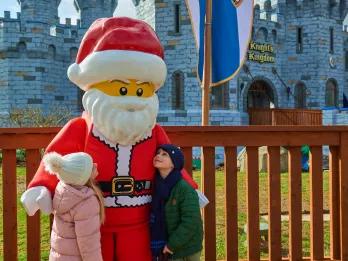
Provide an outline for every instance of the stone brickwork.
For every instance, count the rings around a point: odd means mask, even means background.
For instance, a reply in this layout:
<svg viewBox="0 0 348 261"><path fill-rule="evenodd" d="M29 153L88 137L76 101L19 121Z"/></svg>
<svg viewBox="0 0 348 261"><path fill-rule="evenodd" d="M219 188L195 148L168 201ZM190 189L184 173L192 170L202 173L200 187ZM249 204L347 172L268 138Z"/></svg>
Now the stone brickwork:
<svg viewBox="0 0 348 261"><path fill-rule="evenodd" d="M265 82L271 90L273 101L272 106L283 108L294 108L296 96L295 86L300 83L306 87L306 107L316 109L325 108L325 92L327 79L333 79L337 83L338 93L338 106L342 108L342 99L347 79L347 74L345 68L345 52L348 48L348 34L342 28L344 16L347 12L345 1L338 1L334 2L325 0L305 1L290 1L280 0L271 2L270 0L260 0L255 6L252 42L271 45L275 51L270 55L274 57L274 62L270 63L246 60L248 71L241 69L234 79L229 82L229 107L225 110L211 111L210 120L212 125L239 125L248 123L247 108L248 95L253 82L258 81ZM184 0L134 0L137 10L138 17L151 23L159 36L165 48L165 56L168 67L168 74L166 83L159 92L160 104L161 111L158 119L162 124L171 125L199 125L201 121L200 115L201 101L201 90L196 77L197 52L187 9ZM184 73L184 110L173 110L172 103L173 73L179 70ZM175 32L175 12L174 5L180 5L180 32ZM302 27L302 52L297 51L297 27ZM330 27L334 32L334 52L330 54ZM348 119L339 121L348 123Z"/></svg>
<svg viewBox="0 0 348 261"><path fill-rule="evenodd" d="M100 17L110 17L118 1L111 0L97 1L90 0L76 1L76 8L81 9L81 16L83 20L78 20L76 25L72 25L70 19L66 19L65 24L60 24L56 5L57 1L51 0L25 0L21 6L21 13L17 13L17 18L11 18L10 13L6 11L0 21L0 94L2 98L0 102L0 127L8 124L4 118L12 108L22 108L30 106L38 107L45 111L49 110L58 105L65 107L71 111L74 116L81 113L79 89L68 80L66 71L69 65L74 62L80 42L86 30L93 21Z"/></svg>

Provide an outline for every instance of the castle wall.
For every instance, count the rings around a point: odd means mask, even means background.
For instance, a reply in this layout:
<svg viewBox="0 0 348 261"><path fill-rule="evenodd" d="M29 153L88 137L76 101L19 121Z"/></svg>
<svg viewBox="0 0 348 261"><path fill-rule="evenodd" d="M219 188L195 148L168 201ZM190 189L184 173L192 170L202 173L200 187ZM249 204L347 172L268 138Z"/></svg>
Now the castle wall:
<svg viewBox="0 0 348 261"><path fill-rule="evenodd" d="M81 111L81 93L78 87L73 85L68 79L66 74L68 66L74 62L80 42L87 28L96 18L101 17L111 16L117 4L116 0L94 1L85 1L76 8L81 8L81 17L85 19L82 23L79 19L76 25L71 25L71 19L66 19L64 24L60 24L57 15L57 7L53 3L42 12L44 5L50 1L30 0L22 0L21 13L17 13L17 18L11 18L10 12L6 11L0 18L0 93L4 97L0 101L0 108L1 114L8 115L11 109L31 107L41 108L44 112L51 111L59 106L70 111L72 115L79 115ZM7 124L2 117L2 125ZM93 12L93 8L99 12Z"/></svg>
<svg viewBox="0 0 348 261"><path fill-rule="evenodd" d="M290 4L287 6L286 19L286 37L284 42L286 47L284 69L286 73L287 83L293 87L299 81L303 82L309 90L309 94L307 98L307 104L309 108L321 108L325 107L325 95L326 81L331 78L337 80L339 91L339 106L342 106L343 89L345 85L344 78L345 78L343 44L343 37L342 26L343 20L339 20L338 14L333 10L330 16L327 5L320 5L319 1L305 1L300 4ZM296 31L298 27L303 27L303 53L296 52ZM334 28L334 53L329 53L330 39L330 28ZM332 62L330 66L330 58Z"/></svg>
<svg viewBox="0 0 348 261"><path fill-rule="evenodd" d="M166 81L164 85L158 92L160 103L160 111L158 117L158 121L164 125L201 125L201 88L196 76L197 64L197 51L194 38L192 33L192 29L188 11L184 0L177 1L163 0L147 1L139 1L136 7L138 18L145 20L151 24L155 21L155 29L165 49L165 59L167 66L168 72ZM233 87L234 83L230 81L229 107L233 109L219 110L211 110L211 115L210 120L212 125L239 125L247 123L247 117L245 113L240 113L237 109L235 100L237 96L236 87ZM173 108L172 100L173 74L178 71L182 72L184 77L184 108L179 110ZM179 5L180 11L180 31L176 33L175 28L174 12L175 5ZM151 16L155 13L155 17Z"/></svg>
<svg viewBox="0 0 348 261"><path fill-rule="evenodd" d="M319 109L325 107L325 88L328 79L334 79L338 87L339 106L341 107L344 89L348 93L347 87L348 77L345 64L345 53L348 49L348 33L342 31L343 15L347 10L345 1L337 1L336 5L330 6L328 0L280 0L276 1L262 0L255 6L252 43L272 46L274 52L265 52L275 60L271 62L253 61L248 55L245 63L248 70L242 68L233 80L229 81L227 106L223 109L212 109L210 120L212 125L239 125L248 123L248 93L254 81L262 81L268 85L272 94L274 107L293 108L295 104L295 85L301 81L308 89L306 97L308 108ZM116 0L92 1L77 1L77 6L81 11L81 19L75 27L68 18L64 24L59 24L54 5L49 8L49 13L33 12L35 5L33 0L25 0L27 5L22 5L22 13L13 18L6 11L0 21L0 94L4 98L0 100L0 114L6 114L11 108L33 106L47 110L55 105L66 106L76 115L80 113L80 102L79 89L68 80L66 74L67 68L74 60L79 44L86 29L96 18L111 16L117 4ZM133 0L136 4L138 18L146 21L155 29L165 49L165 58L168 68L166 84L159 90L160 110L158 121L164 125L199 125L201 121L201 88L196 76L197 58L197 51L187 8L184 0ZM182 109L173 109L173 74L179 71L184 77L184 100ZM303 52L297 52L297 27L303 27ZM175 31L175 5L179 5L180 13L180 31ZM329 53L330 39L329 34L330 28L334 28L334 53ZM325 122L335 122L328 113ZM256 51L252 52L261 55L266 53ZM338 116L343 123L344 116ZM43 0L36 3L44 4Z"/></svg>
<svg viewBox="0 0 348 261"><path fill-rule="evenodd" d="M0 64L3 64L1 71L6 73L7 79L2 83L8 95L11 99L0 100L0 107L9 109L14 108L23 108L29 106L39 107L46 111L59 104L65 106L71 111L76 112L77 108L77 88L72 85L68 80L66 74L67 67L75 57L70 58L70 49L74 48L77 50L80 40L78 35L79 27L66 24L58 24L54 26L49 26L41 23L33 22L27 22L24 31L20 19L2 18L1 23L0 32L2 36L0 51Z"/></svg>

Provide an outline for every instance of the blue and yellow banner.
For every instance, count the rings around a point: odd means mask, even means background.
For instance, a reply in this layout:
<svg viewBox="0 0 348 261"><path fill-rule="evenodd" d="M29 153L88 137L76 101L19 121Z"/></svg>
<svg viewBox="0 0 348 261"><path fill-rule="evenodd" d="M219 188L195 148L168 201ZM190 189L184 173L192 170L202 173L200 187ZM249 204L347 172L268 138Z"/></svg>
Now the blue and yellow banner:
<svg viewBox="0 0 348 261"><path fill-rule="evenodd" d="M212 66L211 70L212 86L217 86L233 78L243 64L246 56L251 35L253 19L253 0L212 0L212 34L211 38L212 48ZM204 49L204 32L206 8L206 0L186 0L187 6L189 11L196 43L199 51L198 74L201 81L203 77Z"/></svg>

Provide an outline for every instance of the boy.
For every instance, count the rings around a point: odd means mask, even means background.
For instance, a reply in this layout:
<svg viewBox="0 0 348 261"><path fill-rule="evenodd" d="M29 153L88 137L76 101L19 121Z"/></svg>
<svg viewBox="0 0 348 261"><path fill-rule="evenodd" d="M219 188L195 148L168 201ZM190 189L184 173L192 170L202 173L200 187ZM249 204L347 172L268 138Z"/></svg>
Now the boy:
<svg viewBox="0 0 348 261"><path fill-rule="evenodd" d="M199 261L202 248L203 232L202 219L201 219L198 196L195 190L181 178L181 171L184 165L184 156L180 149L173 145L165 144L159 147L153 161L156 172L154 193L152 203L150 226L151 232L151 248L153 256L153 260L168 260L168 255L171 255L171 260L180 261Z"/></svg>

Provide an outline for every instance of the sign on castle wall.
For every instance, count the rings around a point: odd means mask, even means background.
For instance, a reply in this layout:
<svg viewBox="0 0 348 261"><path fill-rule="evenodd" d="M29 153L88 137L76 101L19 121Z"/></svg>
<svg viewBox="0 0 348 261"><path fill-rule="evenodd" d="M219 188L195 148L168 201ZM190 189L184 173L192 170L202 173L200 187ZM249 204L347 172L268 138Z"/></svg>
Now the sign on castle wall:
<svg viewBox="0 0 348 261"><path fill-rule="evenodd" d="M261 63L275 63L275 54L273 45L264 43L260 43L252 41L251 41L249 45L248 60L251 61Z"/></svg>

